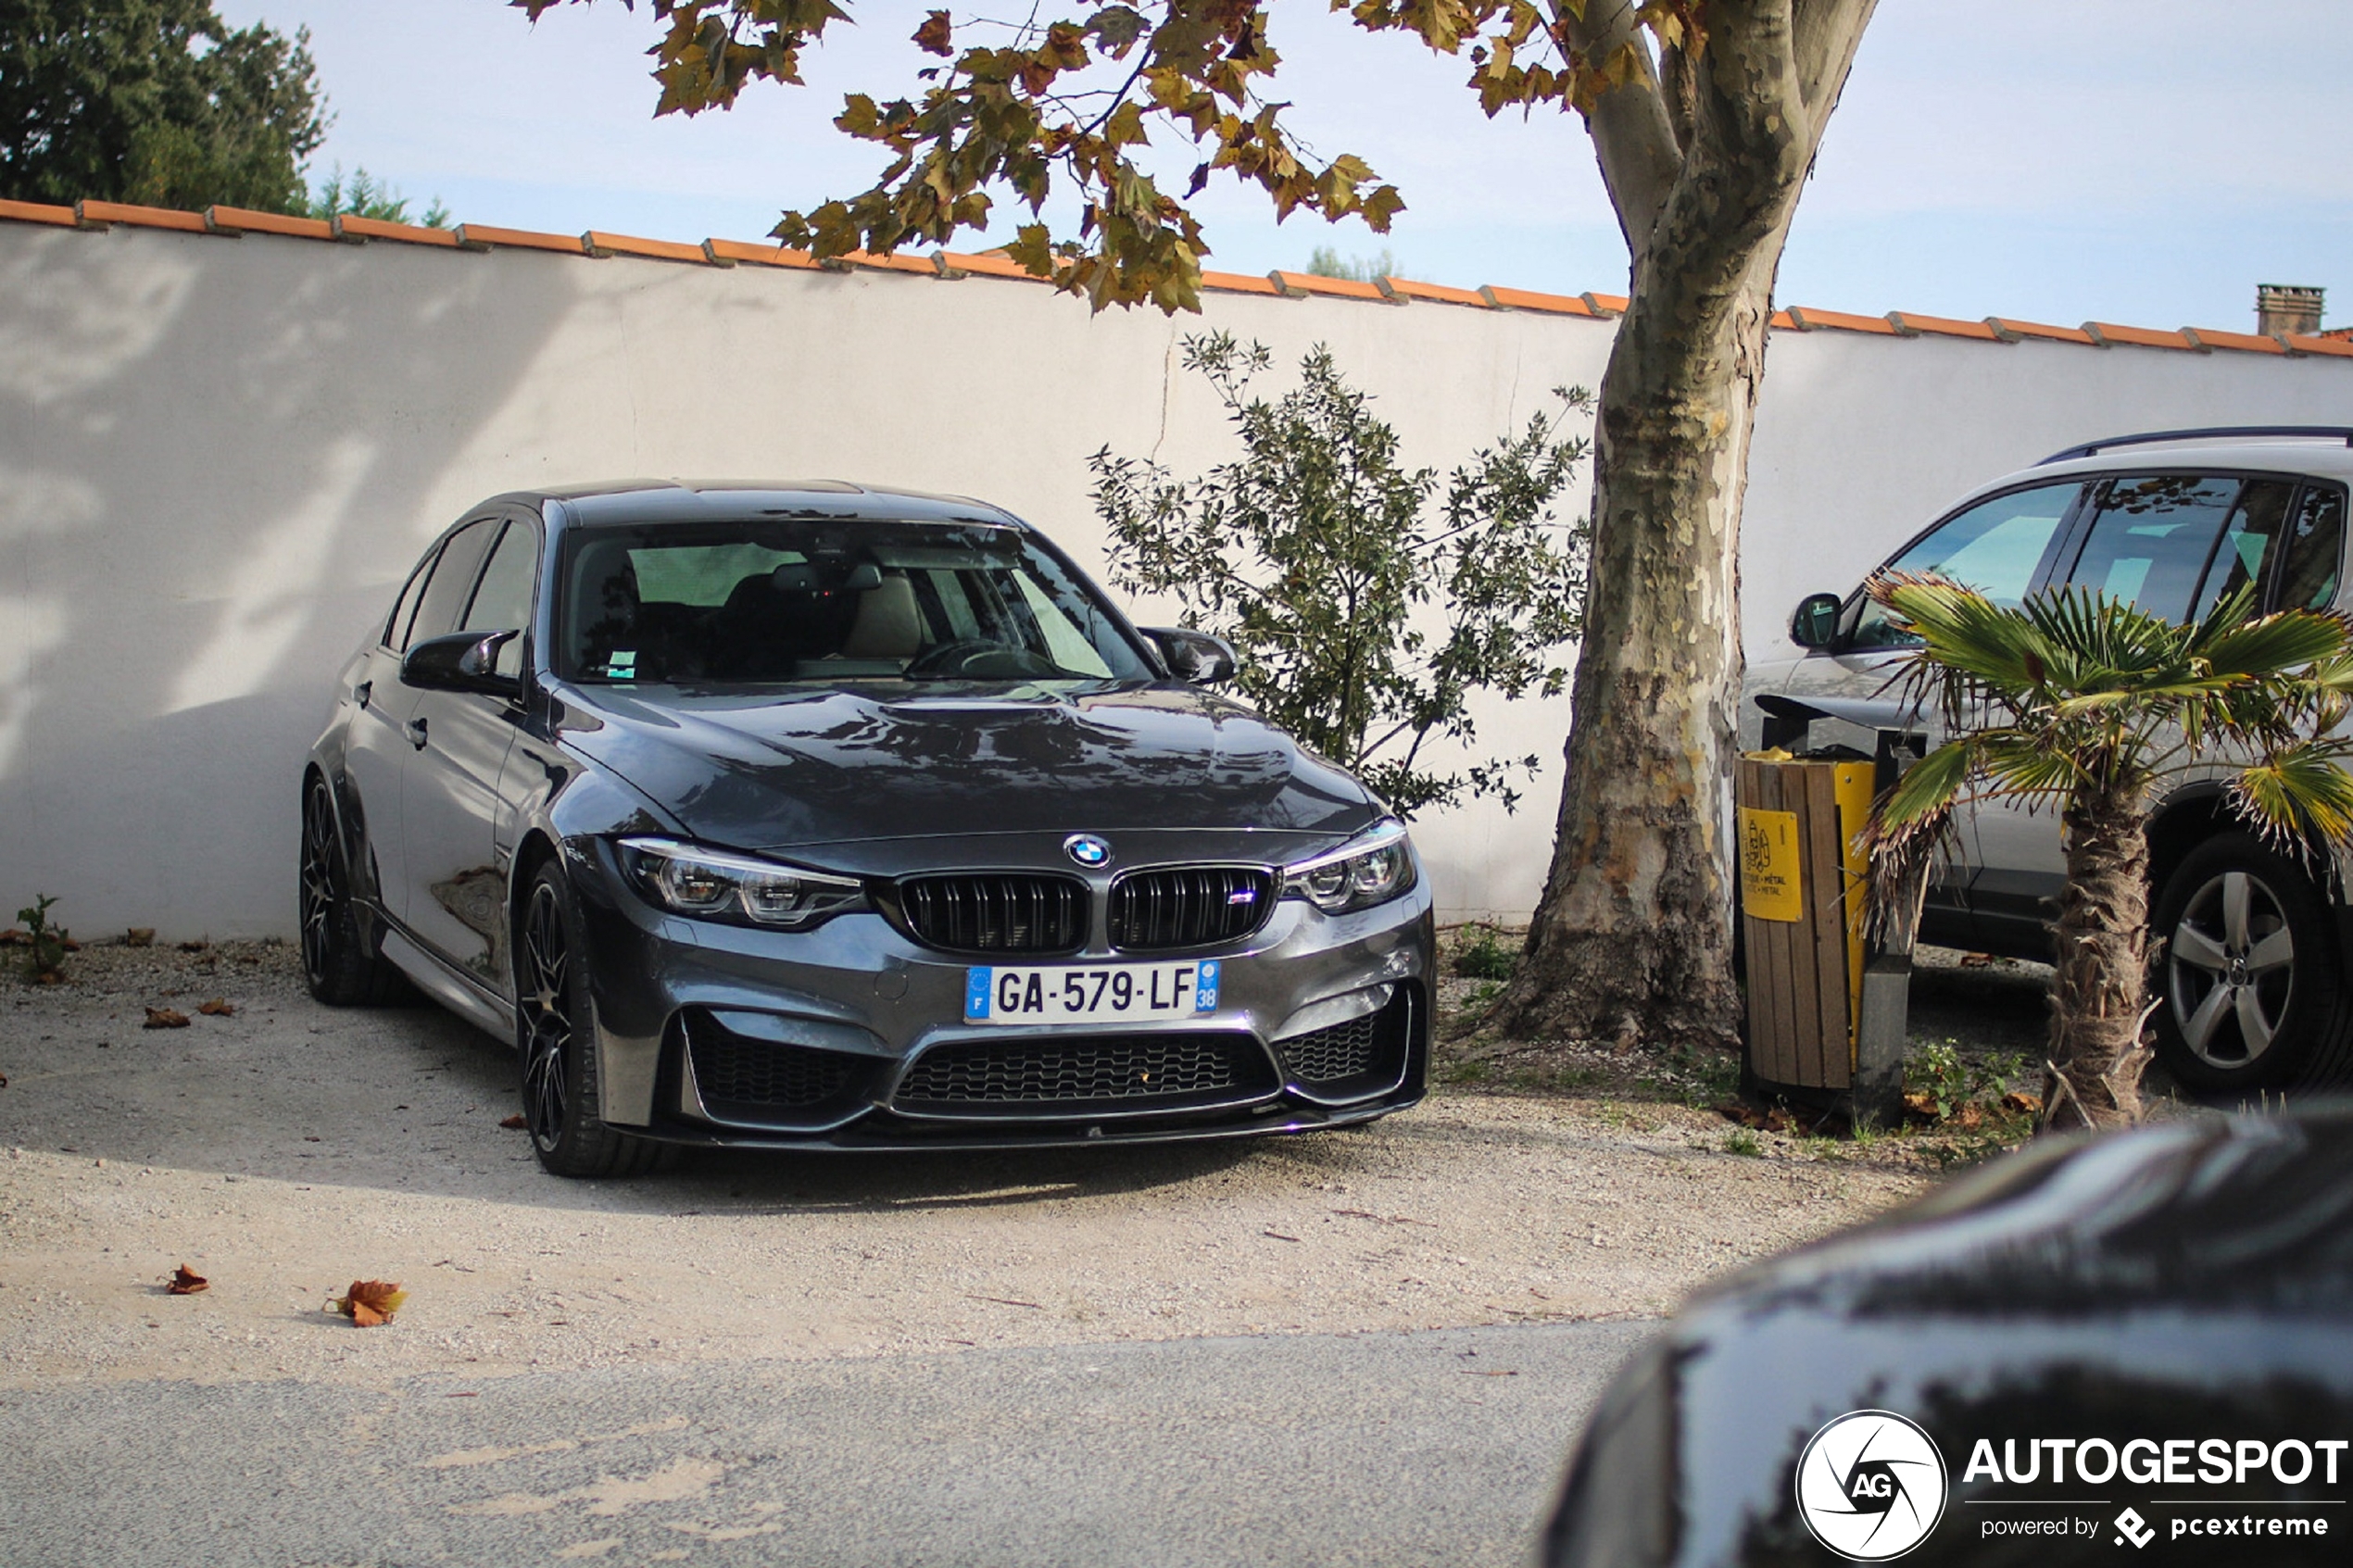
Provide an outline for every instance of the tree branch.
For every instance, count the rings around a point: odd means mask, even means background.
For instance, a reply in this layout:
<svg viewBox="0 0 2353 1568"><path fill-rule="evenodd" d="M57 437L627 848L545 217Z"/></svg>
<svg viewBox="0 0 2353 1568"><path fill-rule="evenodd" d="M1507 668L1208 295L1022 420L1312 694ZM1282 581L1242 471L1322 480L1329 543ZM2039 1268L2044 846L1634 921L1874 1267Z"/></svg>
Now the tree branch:
<svg viewBox="0 0 2353 1568"><path fill-rule="evenodd" d="M1636 75L1621 87L1604 91L1583 115L1634 266L1639 269L1649 248L1652 232L1681 168L1681 154L1662 94L1658 76L1630 0L1589 0L1581 17L1567 17L1556 3L1554 7L1557 26L1578 54L1598 67L1630 44L1640 64Z"/></svg>
<svg viewBox="0 0 2353 1568"><path fill-rule="evenodd" d="M1795 0L1793 20L1798 83L1807 111L1809 146L1817 146L1848 76L1856 52L1878 0Z"/></svg>

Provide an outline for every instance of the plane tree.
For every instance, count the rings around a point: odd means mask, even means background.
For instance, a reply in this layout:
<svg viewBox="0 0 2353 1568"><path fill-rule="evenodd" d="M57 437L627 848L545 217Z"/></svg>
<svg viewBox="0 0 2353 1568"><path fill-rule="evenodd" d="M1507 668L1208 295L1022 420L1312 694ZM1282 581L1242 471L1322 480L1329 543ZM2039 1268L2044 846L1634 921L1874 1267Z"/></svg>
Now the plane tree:
<svg viewBox="0 0 2353 1568"><path fill-rule="evenodd" d="M1573 111L1584 119L1629 255L1629 301L1597 397L1592 559L1555 849L1525 959L1492 1018L1509 1032L1619 1039L1730 1040L1740 1007L1730 972L1729 781L1742 662L1737 561L1741 503L1775 273L1798 198L1876 0L1333 0L1359 27L1459 58L1485 112ZM1281 65L1264 0L1135 0L998 22L930 10L912 39L934 61L894 89L849 94L835 124L884 159L869 189L782 215L775 236L823 258L950 241L995 224L1000 197L1019 209L1008 251L1028 270L1094 304L1197 310L1205 238L1189 203L1216 178L1258 186L1280 218L1300 211L1386 232L1405 197L1353 153L1317 157L1292 132L1297 107L1275 96ZM647 0L661 114L726 108L752 83L800 84L802 54L851 17L852 0ZM570 0L510 0L535 19ZM1524 187L1541 201L1547 171L1529 167Z"/></svg>

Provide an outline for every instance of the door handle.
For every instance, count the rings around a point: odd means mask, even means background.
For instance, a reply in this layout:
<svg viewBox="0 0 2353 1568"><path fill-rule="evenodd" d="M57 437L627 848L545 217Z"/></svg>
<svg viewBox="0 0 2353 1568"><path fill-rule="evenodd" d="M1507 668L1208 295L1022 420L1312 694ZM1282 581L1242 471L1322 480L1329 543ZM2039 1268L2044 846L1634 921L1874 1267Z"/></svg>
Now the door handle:
<svg viewBox="0 0 2353 1568"><path fill-rule="evenodd" d="M428 743L428 725L425 718L421 716L409 721L403 729L414 748L422 750Z"/></svg>
<svg viewBox="0 0 2353 1568"><path fill-rule="evenodd" d="M372 681L366 681L360 683L352 689L352 698L359 709L365 709L370 702L372 691Z"/></svg>

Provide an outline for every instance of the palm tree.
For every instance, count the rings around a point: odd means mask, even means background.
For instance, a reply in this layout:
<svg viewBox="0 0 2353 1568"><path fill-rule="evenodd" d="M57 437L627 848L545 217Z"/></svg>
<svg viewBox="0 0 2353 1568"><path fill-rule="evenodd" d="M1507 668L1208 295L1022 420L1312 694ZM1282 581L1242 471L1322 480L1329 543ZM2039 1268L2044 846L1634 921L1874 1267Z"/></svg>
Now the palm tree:
<svg viewBox="0 0 2353 1568"><path fill-rule="evenodd" d="M1922 639L1899 676L1919 708L1936 705L1953 739L1911 768L1876 805L1867 835L1880 891L1919 886L1920 872L1963 802L2009 797L2059 812L2067 871L2056 935L2043 1128L2108 1127L2139 1120L2147 1018L2148 821L2164 784L2189 773L2222 781L2229 803L2260 837L2300 849L2353 840L2353 738L2334 734L2353 708L2353 622L2335 613L2293 609L2254 619L2251 587L2227 596L2201 621L2179 625L2111 596L2069 586L2004 609L1971 589L1934 577L1891 571L1872 581L1868 592Z"/></svg>

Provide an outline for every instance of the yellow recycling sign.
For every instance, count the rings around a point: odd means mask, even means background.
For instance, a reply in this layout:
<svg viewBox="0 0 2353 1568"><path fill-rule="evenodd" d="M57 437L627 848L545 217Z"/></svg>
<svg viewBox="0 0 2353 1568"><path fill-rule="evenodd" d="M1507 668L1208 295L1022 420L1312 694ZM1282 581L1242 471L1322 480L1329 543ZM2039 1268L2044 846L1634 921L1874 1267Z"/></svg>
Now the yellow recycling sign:
<svg viewBox="0 0 2353 1568"><path fill-rule="evenodd" d="M1749 917L1765 921L1793 922L1803 920L1800 854L1797 813L1742 807L1738 811L1741 855L1743 909Z"/></svg>

